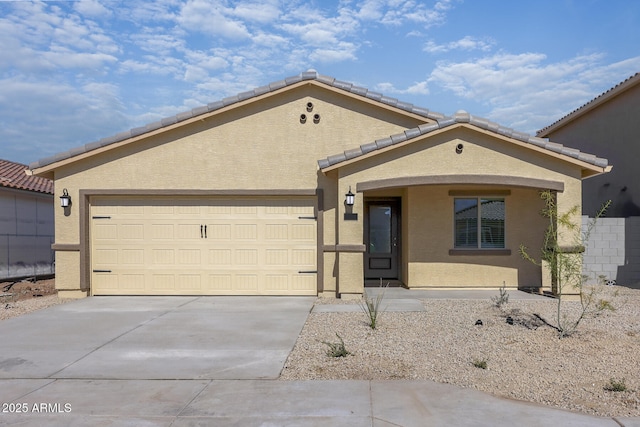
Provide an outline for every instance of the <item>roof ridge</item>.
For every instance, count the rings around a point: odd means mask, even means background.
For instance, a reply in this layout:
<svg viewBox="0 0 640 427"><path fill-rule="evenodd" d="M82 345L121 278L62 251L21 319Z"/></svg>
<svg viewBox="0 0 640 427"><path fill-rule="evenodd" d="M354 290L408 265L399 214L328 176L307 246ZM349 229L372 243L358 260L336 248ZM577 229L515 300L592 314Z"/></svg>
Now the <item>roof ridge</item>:
<svg viewBox="0 0 640 427"><path fill-rule="evenodd" d="M603 168L608 166L608 160L591 155L539 137L530 135L498 124L487 119L472 115L464 110L458 110L452 117L443 117L434 123L421 125L415 128L407 129L402 133L361 145L360 147L348 150L338 154L332 155L318 161L319 168L323 169L389 146L414 139L426 134L458 124L467 124L541 148L556 153L565 155Z"/></svg>
<svg viewBox="0 0 640 427"><path fill-rule="evenodd" d="M410 103L402 102L395 98L387 97L379 93L357 86L352 83L338 80L330 76L322 75L311 69L299 74L258 87L248 91L242 92L202 106L138 127L113 135L98 140L39 160L30 164L29 168L33 169L49 165L58 161L65 160L90 151L138 136L205 114L210 113L219 109L287 87L302 81L312 80L390 106L433 120L445 118L443 114L421 107L417 107Z"/></svg>
<svg viewBox="0 0 640 427"><path fill-rule="evenodd" d="M612 87L604 92L601 93L587 102L562 117L549 125L537 131L535 135L544 135L546 131L565 121L571 117L576 115L589 107L599 105L599 103L606 100L616 92L624 85L631 83L634 79L638 79L640 82L640 72L638 72Z"/></svg>
<svg viewBox="0 0 640 427"><path fill-rule="evenodd" d="M29 176L24 171L28 169L27 165L2 159L0 159L0 187L10 188L48 194L54 194L54 185L52 180L46 178L35 176Z"/></svg>

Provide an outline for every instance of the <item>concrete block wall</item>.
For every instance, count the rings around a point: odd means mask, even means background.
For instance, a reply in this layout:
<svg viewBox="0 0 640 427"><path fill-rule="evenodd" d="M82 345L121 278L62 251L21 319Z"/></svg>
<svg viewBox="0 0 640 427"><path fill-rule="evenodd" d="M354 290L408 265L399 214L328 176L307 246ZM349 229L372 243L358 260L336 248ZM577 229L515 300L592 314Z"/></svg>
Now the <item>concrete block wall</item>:
<svg viewBox="0 0 640 427"><path fill-rule="evenodd" d="M607 279L616 280L619 285L630 286L640 284L640 217L631 217L629 218L600 218L592 228L589 236L585 243L586 248L583 266L583 272L590 277L590 283L597 282L599 276L603 276ZM582 220L582 228L585 233L593 219L583 215Z"/></svg>

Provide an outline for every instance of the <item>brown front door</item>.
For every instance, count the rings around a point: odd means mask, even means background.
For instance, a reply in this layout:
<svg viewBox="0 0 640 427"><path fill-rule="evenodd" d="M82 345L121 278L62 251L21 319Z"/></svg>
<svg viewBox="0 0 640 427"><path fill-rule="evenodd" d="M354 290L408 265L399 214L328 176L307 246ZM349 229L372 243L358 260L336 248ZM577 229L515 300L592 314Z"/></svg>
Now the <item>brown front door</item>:
<svg viewBox="0 0 640 427"><path fill-rule="evenodd" d="M365 203L365 243L366 247L365 256L365 279L398 279L399 239L399 200L394 199L385 201L370 201Z"/></svg>

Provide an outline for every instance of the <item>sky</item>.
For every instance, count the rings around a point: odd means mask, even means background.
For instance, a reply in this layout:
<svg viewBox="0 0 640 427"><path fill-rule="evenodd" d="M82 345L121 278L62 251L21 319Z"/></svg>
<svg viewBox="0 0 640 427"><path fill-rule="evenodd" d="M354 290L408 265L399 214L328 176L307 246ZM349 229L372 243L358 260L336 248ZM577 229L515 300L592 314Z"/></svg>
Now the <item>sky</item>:
<svg viewBox="0 0 640 427"><path fill-rule="evenodd" d="M532 135L640 70L640 1L620 0L261 0L232 1L216 0L136 0L0 1L0 158L25 164L255 88L312 69L320 73L450 116L460 109Z"/></svg>

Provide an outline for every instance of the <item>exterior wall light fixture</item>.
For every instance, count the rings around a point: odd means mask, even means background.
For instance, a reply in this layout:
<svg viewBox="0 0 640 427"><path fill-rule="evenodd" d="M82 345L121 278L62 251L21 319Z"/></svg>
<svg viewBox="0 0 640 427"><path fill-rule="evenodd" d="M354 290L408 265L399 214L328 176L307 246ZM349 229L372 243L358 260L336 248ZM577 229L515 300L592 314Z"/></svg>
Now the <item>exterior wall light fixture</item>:
<svg viewBox="0 0 640 427"><path fill-rule="evenodd" d="M68 193L67 188L63 189L63 194L64 195L60 196L60 203L61 207L66 208L70 206L71 204L71 197Z"/></svg>
<svg viewBox="0 0 640 427"><path fill-rule="evenodd" d="M347 206L353 206L355 201L355 195L352 193L351 188L350 186L349 189L348 193L345 194L345 202Z"/></svg>

